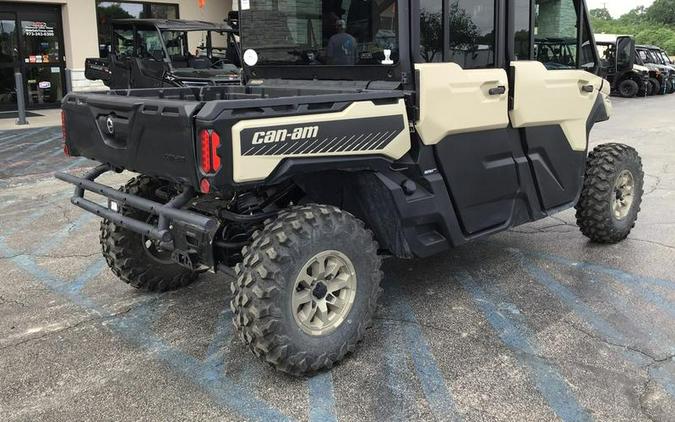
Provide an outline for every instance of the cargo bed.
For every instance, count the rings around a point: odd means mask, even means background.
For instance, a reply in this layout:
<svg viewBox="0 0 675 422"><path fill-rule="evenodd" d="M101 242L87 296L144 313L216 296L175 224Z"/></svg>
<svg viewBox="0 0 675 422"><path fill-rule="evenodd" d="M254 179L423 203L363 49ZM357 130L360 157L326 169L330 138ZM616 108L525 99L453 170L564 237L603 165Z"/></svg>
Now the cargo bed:
<svg viewBox="0 0 675 422"><path fill-rule="evenodd" d="M367 101L392 101L403 97L403 92L396 89L367 89L367 85L331 83L322 85L305 82L303 86L292 84L269 86L219 86L123 90L88 93L71 93L63 99L64 121L68 129L66 145L71 155L86 157L118 169L124 169L197 187L199 182L199 171L197 167L197 129L204 126L227 128L242 120L340 111L354 102ZM231 151L228 142L232 134L223 129L222 147L218 150L225 163Z"/></svg>

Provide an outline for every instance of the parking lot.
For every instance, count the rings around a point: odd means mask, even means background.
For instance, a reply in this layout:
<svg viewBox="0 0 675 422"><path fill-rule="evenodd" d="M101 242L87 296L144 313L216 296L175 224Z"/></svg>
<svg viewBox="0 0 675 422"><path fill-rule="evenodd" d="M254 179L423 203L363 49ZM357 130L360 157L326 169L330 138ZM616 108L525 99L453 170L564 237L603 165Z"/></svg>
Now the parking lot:
<svg viewBox="0 0 675 422"><path fill-rule="evenodd" d="M357 352L332 370L309 379L292 379L260 363L231 331L228 276L208 274L184 290L161 294L143 294L117 280L105 265L98 247L98 219L69 204L70 187L52 178L51 172L64 169L79 174L91 162L62 157L59 127L0 132L0 420L181 420L185 419L330 421L385 420L641 420L672 421L675 414L675 129L672 119L675 96L636 100L615 99L615 117L592 132L592 144L616 141L635 146L642 156L646 176L644 201L638 223L627 242L610 246L593 245L577 231L572 210L429 259L412 261L390 259L385 262L384 294L373 325ZM102 177L108 183L123 184L129 173Z"/></svg>

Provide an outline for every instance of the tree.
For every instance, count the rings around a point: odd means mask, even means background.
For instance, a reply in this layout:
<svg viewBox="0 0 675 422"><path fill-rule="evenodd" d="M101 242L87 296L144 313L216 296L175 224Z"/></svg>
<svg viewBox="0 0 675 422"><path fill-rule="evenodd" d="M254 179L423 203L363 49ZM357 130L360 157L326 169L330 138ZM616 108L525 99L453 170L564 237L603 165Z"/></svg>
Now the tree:
<svg viewBox="0 0 675 422"><path fill-rule="evenodd" d="M592 18L600 20L609 21L613 20L612 16L607 8L597 8L596 9L592 9L589 13Z"/></svg>
<svg viewBox="0 0 675 422"><path fill-rule="evenodd" d="M656 0L647 10L646 14L648 19L652 21L669 25L675 24L675 0Z"/></svg>
<svg viewBox="0 0 675 422"><path fill-rule="evenodd" d="M626 24L638 24L643 23L647 19L646 10L644 6L638 6L628 12L620 17L619 21Z"/></svg>

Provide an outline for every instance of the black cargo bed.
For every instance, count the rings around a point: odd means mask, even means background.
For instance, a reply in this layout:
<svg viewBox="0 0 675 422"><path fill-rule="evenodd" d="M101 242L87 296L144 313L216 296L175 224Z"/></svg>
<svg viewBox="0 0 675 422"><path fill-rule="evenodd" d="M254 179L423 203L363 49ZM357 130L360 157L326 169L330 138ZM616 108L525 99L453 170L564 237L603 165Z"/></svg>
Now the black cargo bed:
<svg viewBox="0 0 675 422"><path fill-rule="evenodd" d="M257 118L270 116L308 114L331 111L357 101L391 101L404 96L401 90L370 90L350 84L333 83L324 88L318 84L275 86L219 86L114 90L102 92L68 94L63 101L64 117L68 128L67 145L72 155L82 156L111 166L194 186L198 186L197 153L195 120L208 121Z"/></svg>

